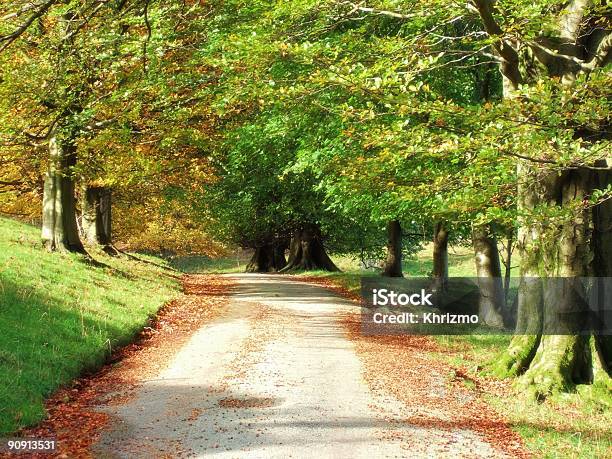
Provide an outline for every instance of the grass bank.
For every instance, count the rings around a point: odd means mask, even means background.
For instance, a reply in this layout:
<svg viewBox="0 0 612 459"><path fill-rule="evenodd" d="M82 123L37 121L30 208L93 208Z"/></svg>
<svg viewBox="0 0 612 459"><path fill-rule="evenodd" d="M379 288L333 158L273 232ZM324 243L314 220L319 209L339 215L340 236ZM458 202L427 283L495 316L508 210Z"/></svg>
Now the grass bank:
<svg viewBox="0 0 612 459"><path fill-rule="evenodd" d="M597 458L612 457L612 395L609 387L602 385L579 385L575 392L558 394L548 398L542 403L536 403L513 391L493 394L482 393L484 399L506 418L514 430L520 434L529 450L537 457L550 458ZM444 346L445 352L438 357L449 362L454 366L468 369L468 375L476 377L490 377L486 363L491 363L509 344L511 336L482 335L478 336L436 336L435 339ZM479 390L467 379L466 386L474 390Z"/></svg>
<svg viewBox="0 0 612 459"><path fill-rule="evenodd" d="M0 436L37 422L44 416L44 399L56 389L82 374L100 367L113 349L129 343L161 306L178 294L179 288L177 281L165 276L160 268L123 257L114 259L101 253L94 256L109 267L94 267L85 263L80 256L69 254L49 253L41 248L39 229L0 217Z"/></svg>

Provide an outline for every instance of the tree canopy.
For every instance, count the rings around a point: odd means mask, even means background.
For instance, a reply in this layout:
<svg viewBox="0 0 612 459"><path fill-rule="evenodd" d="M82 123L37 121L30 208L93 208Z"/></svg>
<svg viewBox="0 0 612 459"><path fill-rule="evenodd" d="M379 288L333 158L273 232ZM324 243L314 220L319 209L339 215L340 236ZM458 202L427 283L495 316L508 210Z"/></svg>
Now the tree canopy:
<svg viewBox="0 0 612 459"><path fill-rule="evenodd" d="M0 211L42 220L43 238L50 249L81 250L78 222L97 218L87 212L88 189L112 191L116 240L144 249L216 253L233 244L255 250L253 270L336 269L327 252L382 258L388 227L388 252L409 252L432 239L439 244L433 275L444 277L444 253L448 240L497 250L497 237L519 246L522 276L611 276L610 200L612 193L610 142L611 58L610 8L606 0L553 1L549 0L391 1L302 0L290 2L250 1L76 0L9 1L0 5ZM526 312L528 336L518 338L500 364L501 372L514 375L527 371L525 380L543 393L571 384L590 347L587 340L576 336L554 342L542 336L542 323ZM610 343L595 339L604 368L610 369ZM535 363L542 359L558 362L544 377Z"/></svg>

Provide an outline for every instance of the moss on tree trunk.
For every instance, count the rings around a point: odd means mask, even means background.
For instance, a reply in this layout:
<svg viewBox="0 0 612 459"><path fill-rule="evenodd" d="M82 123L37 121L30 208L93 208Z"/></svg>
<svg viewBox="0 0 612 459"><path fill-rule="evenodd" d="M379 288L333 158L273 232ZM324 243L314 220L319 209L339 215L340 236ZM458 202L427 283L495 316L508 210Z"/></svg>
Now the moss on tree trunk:
<svg viewBox="0 0 612 459"><path fill-rule="evenodd" d="M555 392L571 390L576 383L584 383L592 381L592 361L588 336L570 335L543 335L541 339L535 355L527 371L517 380L517 387L535 399L541 399Z"/></svg>
<svg viewBox="0 0 612 459"><path fill-rule="evenodd" d="M537 175L537 181L523 182L533 184L519 190L519 204L523 206L549 202L572 211L557 226L546 227L542 224L525 222L519 233L519 247L523 250L522 267L523 278L519 292L519 305L517 331L527 335L514 337L510 347L497 365L497 370L505 370L507 374L516 374L526 370L517 382L517 387L539 399L556 392L569 390L577 384L593 382L593 359L590 343L587 302L585 300L588 286L581 279L597 272L597 263L593 264L593 243L597 240L590 234L594 224L593 211L584 205L595 185L593 172L587 169L574 169L558 173L529 172L530 179ZM604 339L602 349L605 357L607 347ZM600 207L599 212L608 212Z"/></svg>
<svg viewBox="0 0 612 459"><path fill-rule="evenodd" d="M594 257L593 262L594 275L600 278L599 283L599 302L602 309L609 308L611 290L605 290L605 283L607 278L608 286L612 275L612 200L608 199L593 208L593 229L592 244ZM596 380L605 380L609 385L612 374L612 336L596 332L594 339L595 354L598 359ZM603 189L612 183L612 171L599 171L594 174L594 188ZM612 165L612 160L600 161L595 165L602 167Z"/></svg>

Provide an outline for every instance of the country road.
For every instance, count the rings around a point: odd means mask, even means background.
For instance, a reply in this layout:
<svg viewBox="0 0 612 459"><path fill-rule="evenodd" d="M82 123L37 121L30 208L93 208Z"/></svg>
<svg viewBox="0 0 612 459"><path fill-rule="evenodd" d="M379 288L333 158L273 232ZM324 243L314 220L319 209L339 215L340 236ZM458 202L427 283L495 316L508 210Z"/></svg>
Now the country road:
<svg viewBox="0 0 612 459"><path fill-rule="evenodd" d="M125 404L97 407L112 416L110 426L93 447L92 454L97 457L217 457L290 458L467 457L503 457L503 453L491 445L477 432L458 426L449 428L444 411L444 387L432 383L431 390L441 392L440 407L425 407L446 427L437 427L435 423L415 424L406 421L419 413L384 390L372 391L364 378L364 365L341 320L346 314L357 310L357 306L320 286L295 280L286 275L231 275L235 285L228 305L220 317L198 330L157 377L145 381ZM394 354L380 355L379 359L394 359ZM436 381L435 371L432 367L432 381Z"/></svg>

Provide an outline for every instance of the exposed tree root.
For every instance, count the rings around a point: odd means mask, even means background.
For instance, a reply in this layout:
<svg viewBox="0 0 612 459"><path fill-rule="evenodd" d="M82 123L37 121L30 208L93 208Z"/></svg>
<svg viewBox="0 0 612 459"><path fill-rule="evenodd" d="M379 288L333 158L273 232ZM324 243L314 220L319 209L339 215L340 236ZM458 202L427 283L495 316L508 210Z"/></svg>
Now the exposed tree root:
<svg viewBox="0 0 612 459"><path fill-rule="evenodd" d="M513 377L522 374L528 368L536 353L540 340L540 335L518 335L514 336L509 346L503 354L492 363L491 370L494 375L501 378Z"/></svg>

